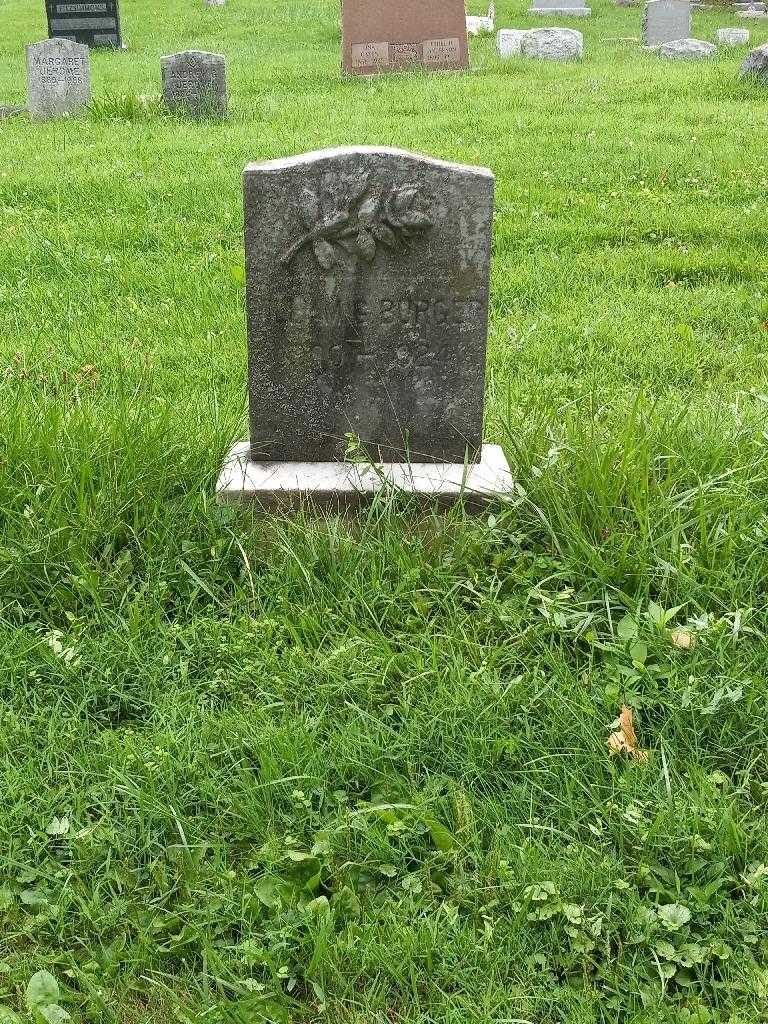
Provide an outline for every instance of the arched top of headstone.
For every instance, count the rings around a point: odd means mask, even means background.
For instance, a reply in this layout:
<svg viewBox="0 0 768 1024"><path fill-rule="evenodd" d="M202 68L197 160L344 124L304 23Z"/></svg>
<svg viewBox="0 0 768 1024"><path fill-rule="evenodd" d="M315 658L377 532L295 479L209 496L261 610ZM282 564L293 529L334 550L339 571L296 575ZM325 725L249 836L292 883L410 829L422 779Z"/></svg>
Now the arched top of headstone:
<svg viewBox="0 0 768 1024"><path fill-rule="evenodd" d="M369 158L373 160L393 159L424 167L431 166L453 172L459 172L494 180L493 172L488 168L480 166L459 164L393 147L350 146L328 148L266 161L249 163L244 170L244 175L256 170L260 173L280 172L288 169L310 165L318 167L325 163L337 162L357 157Z"/></svg>
<svg viewBox="0 0 768 1024"><path fill-rule="evenodd" d="M33 43L27 45L26 50L35 54L44 53L53 55L54 54L63 53L75 55L89 59L89 49L87 45L79 43L69 38L57 37L53 37Z"/></svg>
<svg viewBox="0 0 768 1024"><path fill-rule="evenodd" d="M181 58L207 60L225 61L224 55L211 52L191 49L190 49L173 54L160 57L161 62L175 61Z"/></svg>

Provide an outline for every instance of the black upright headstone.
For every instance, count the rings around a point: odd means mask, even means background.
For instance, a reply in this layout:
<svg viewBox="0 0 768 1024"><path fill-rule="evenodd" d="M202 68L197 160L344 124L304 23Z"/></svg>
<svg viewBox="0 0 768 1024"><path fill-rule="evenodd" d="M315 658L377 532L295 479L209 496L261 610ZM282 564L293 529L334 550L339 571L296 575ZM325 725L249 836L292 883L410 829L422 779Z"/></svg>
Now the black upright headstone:
<svg viewBox="0 0 768 1024"><path fill-rule="evenodd" d="M91 47L121 47L122 43L121 39L118 0L46 0L46 10L48 22L48 31L51 38L66 38Z"/></svg>

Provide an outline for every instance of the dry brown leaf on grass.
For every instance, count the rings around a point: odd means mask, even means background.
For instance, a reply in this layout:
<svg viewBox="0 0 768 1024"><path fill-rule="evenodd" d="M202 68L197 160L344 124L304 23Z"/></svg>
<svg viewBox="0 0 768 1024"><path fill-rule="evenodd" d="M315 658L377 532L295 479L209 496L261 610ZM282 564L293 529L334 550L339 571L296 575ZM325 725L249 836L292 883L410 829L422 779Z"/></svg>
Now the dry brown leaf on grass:
<svg viewBox="0 0 768 1024"><path fill-rule="evenodd" d="M675 629L670 635L670 639L673 646L682 650L690 650L696 645L696 636L687 629Z"/></svg>
<svg viewBox="0 0 768 1024"><path fill-rule="evenodd" d="M648 757L648 752L639 749L637 737L634 727L633 713L632 709L623 705L619 717L619 729L611 733L607 741L611 755L616 755L625 753L630 757L644 762Z"/></svg>

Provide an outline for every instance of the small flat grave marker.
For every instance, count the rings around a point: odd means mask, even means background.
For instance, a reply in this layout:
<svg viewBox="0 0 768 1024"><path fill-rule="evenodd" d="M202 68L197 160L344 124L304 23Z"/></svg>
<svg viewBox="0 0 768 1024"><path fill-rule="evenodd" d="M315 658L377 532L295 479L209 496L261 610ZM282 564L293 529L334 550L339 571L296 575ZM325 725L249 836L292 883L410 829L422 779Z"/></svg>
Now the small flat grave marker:
<svg viewBox="0 0 768 1024"><path fill-rule="evenodd" d="M671 60L688 60L707 59L713 57L717 51L716 45L707 41L699 40L692 38L669 41L661 45L658 50L660 57Z"/></svg>
<svg viewBox="0 0 768 1024"><path fill-rule="evenodd" d="M523 56L549 60L564 61L582 58L584 46L582 33L573 29L552 27L529 30L523 36L521 42L521 52Z"/></svg>
<svg viewBox="0 0 768 1024"><path fill-rule="evenodd" d="M90 69L90 54L87 46L64 39L56 38L28 45L26 49L28 108L31 118L49 118L63 116L87 105L91 98Z"/></svg>

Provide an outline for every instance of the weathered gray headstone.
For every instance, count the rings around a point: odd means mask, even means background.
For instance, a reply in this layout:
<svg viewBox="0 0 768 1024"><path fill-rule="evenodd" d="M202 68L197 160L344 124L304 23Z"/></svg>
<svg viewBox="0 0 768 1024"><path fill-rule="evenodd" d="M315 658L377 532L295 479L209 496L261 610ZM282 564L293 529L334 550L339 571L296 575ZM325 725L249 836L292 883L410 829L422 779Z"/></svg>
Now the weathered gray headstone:
<svg viewBox="0 0 768 1024"><path fill-rule="evenodd" d="M591 15L591 8L583 4L582 0L535 0L527 12L532 15L570 17L587 17Z"/></svg>
<svg viewBox="0 0 768 1024"><path fill-rule="evenodd" d="M225 0L205 0L207 6L217 7L221 7L225 6Z"/></svg>
<svg viewBox="0 0 768 1024"><path fill-rule="evenodd" d="M642 36L644 45L649 46L654 46L679 39L689 38L691 34L691 9L689 0L648 0L645 5Z"/></svg>
<svg viewBox="0 0 768 1024"><path fill-rule="evenodd" d="M748 29L726 27L716 30L716 42L720 45L731 47L744 46L748 44L750 39L750 33Z"/></svg>
<svg viewBox="0 0 768 1024"><path fill-rule="evenodd" d="M90 69L90 57L88 47L63 38L55 38L28 45L26 49L28 108L30 116L40 118L63 116L87 105L91 98Z"/></svg>
<svg viewBox="0 0 768 1024"><path fill-rule="evenodd" d="M741 75L754 77L758 81L764 84L768 85L768 43L751 50L741 67Z"/></svg>
<svg viewBox="0 0 768 1024"><path fill-rule="evenodd" d="M658 52L660 56L672 60L681 60L704 59L713 57L717 51L717 47L711 42L690 38L669 41L660 45Z"/></svg>
<svg viewBox="0 0 768 1024"><path fill-rule="evenodd" d="M509 487L508 468L496 446L482 445L484 391L494 177L487 169L455 165L398 150L361 147L322 151L245 167L244 181L249 367L250 445L236 447L218 485L220 500L252 497L261 500L304 492L343 500L378 489L385 478L414 492L454 501L463 488L497 493ZM361 457L379 465L371 477L360 465ZM344 460L352 449L358 461Z"/></svg>
<svg viewBox="0 0 768 1024"><path fill-rule="evenodd" d="M529 30L524 35L521 41L521 52L523 56L543 59L558 60L568 60L580 58L583 54L583 36L581 32L571 29L555 27Z"/></svg>
<svg viewBox="0 0 768 1024"><path fill-rule="evenodd" d="M225 60L224 55L190 50L161 58L163 100L168 110L186 114L193 117L224 116L227 110L227 98Z"/></svg>
<svg viewBox="0 0 768 1024"><path fill-rule="evenodd" d="M497 50L500 57L507 58L520 55L522 40L526 30L502 29L497 34Z"/></svg>

